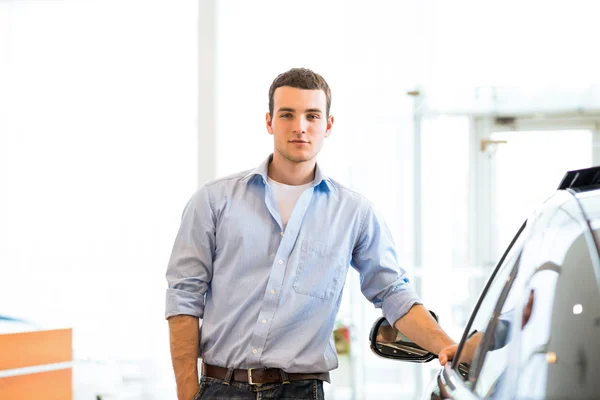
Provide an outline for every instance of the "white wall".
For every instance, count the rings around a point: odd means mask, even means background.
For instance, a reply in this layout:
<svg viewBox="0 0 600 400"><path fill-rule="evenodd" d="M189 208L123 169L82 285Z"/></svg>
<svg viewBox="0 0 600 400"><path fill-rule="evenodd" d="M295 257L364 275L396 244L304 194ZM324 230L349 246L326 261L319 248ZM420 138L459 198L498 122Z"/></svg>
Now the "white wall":
<svg viewBox="0 0 600 400"><path fill-rule="evenodd" d="M74 327L75 357L138 361L144 379L152 379L156 395L160 379L170 381L166 323L164 316L165 268L184 204L196 187L197 43L197 4L193 2L141 1L37 1L0 1L0 70L2 75L0 129L0 313L32 320L45 328Z"/></svg>

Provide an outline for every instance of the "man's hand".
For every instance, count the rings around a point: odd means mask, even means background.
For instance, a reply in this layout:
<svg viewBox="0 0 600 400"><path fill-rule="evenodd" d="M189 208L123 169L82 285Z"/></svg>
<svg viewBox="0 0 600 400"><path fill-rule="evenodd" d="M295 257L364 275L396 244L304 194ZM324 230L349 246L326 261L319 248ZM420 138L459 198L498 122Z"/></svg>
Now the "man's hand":
<svg viewBox="0 0 600 400"><path fill-rule="evenodd" d="M480 343L483 337L483 333L475 331L471 335L466 341L463 349L461 353L460 362L471 363L476 350ZM438 356L441 365L445 365L446 362L453 360L457 350L458 345L454 344L445 348L441 350Z"/></svg>
<svg viewBox="0 0 600 400"><path fill-rule="evenodd" d="M441 350L439 354L438 353L438 358L441 365L443 366L449 361L453 360L454 357L456 353L458 345L457 344L453 344Z"/></svg>
<svg viewBox="0 0 600 400"><path fill-rule="evenodd" d="M198 363L199 327L199 318L187 315L178 315L169 318L170 342L171 357L177 385L177 390L178 400L191 400L199 390Z"/></svg>

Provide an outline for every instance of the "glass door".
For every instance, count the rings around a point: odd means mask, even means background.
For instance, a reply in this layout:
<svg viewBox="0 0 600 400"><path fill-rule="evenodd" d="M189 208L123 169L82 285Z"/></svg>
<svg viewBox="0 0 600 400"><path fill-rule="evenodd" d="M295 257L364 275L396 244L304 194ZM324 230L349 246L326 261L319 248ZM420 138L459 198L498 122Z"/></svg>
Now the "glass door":
<svg viewBox="0 0 600 400"><path fill-rule="evenodd" d="M511 119L497 119L482 119L477 122L479 172L476 185L483 189L478 196L479 229L481 238L487 242L478 244L480 262L485 265L495 264L515 233L526 218L541 204L554 193L566 171L591 167L597 158L595 148L598 133L596 120Z"/></svg>

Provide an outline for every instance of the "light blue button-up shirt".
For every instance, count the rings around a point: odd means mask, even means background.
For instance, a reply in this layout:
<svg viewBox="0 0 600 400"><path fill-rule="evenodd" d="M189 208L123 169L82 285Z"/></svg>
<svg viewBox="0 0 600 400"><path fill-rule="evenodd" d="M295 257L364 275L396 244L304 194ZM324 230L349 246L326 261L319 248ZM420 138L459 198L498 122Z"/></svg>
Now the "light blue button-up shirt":
<svg viewBox="0 0 600 400"><path fill-rule="evenodd" d="M202 318L200 355L206 363L231 368L251 368L266 367L281 368L287 372L309 373L330 371L338 365L332 334L349 265L359 271L363 295L392 323L402 316L415 304L420 302L403 269L399 267L391 234L368 200L327 177L317 164L313 185L305 190L298 199L284 232L274 192L266 179L270 157L257 168L211 182L197 191L185 207L167 270L166 317L183 314Z"/></svg>

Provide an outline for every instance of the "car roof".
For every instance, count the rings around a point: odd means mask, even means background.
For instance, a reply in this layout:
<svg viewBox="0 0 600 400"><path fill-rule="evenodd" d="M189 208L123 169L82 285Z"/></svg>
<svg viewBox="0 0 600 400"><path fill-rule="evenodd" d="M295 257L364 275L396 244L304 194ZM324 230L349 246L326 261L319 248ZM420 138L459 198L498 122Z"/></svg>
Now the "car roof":
<svg viewBox="0 0 600 400"><path fill-rule="evenodd" d="M586 230L590 233L592 239L588 241L589 250L593 252L595 250L596 257L591 257L596 261L592 263L598 288L600 288L600 263L598 262L600 257L600 167L594 167L588 169L568 172L559 187L559 192L568 191L573 197L578 204L582 211L582 215L585 219ZM562 187L565 183L569 181L576 184L569 185L569 187Z"/></svg>
<svg viewBox="0 0 600 400"><path fill-rule="evenodd" d="M589 223L600 219L600 166L590 168L570 171L565 174L558 187L558 191L568 191L573 195L581 207Z"/></svg>
<svg viewBox="0 0 600 400"><path fill-rule="evenodd" d="M589 222L595 221L600 219L600 187L598 188L587 188L583 190L572 191L572 193L578 202L581 206Z"/></svg>

